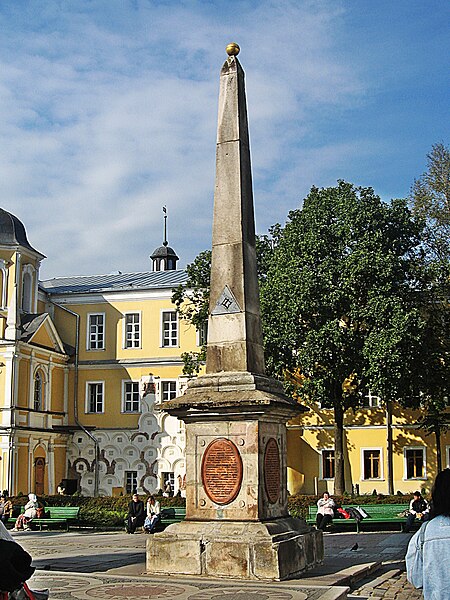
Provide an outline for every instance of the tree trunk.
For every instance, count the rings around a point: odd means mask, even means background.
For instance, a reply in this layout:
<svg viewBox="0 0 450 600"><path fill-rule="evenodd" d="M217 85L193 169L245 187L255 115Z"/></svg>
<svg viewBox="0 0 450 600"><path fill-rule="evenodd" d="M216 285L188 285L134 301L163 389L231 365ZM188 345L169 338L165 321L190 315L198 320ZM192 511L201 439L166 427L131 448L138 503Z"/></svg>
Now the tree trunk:
<svg viewBox="0 0 450 600"><path fill-rule="evenodd" d="M436 442L437 465L437 473L440 473L442 470L442 463L441 442L441 431L439 426L435 426L434 430Z"/></svg>
<svg viewBox="0 0 450 600"><path fill-rule="evenodd" d="M388 489L388 495L394 495L393 472L393 450L392 427L392 404L390 400L386 400L386 416L387 438L387 467Z"/></svg>
<svg viewBox="0 0 450 600"><path fill-rule="evenodd" d="M343 422L344 412L343 407L339 404L335 404L334 409L335 427L334 425L335 448L335 469L334 490L334 494L339 496L343 494L345 490L344 461L344 427Z"/></svg>

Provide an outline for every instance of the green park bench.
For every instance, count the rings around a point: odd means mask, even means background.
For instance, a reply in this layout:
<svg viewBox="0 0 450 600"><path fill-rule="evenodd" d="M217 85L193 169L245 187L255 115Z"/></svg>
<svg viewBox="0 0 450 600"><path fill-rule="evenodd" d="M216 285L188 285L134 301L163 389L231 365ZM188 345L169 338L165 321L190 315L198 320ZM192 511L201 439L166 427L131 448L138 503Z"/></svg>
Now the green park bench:
<svg viewBox="0 0 450 600"><path fill-rule="evenodd" d="M365 504L360 506L369 516L361 521L358 521L352 518L348 519L334 518L332 523L333 527L339 528L356 527L357 533L368 525L375 525L379 526L397 524L402 532L406 521L406 517L400 515L409 508L409 504ZM311 504L308 508L308 515L306 520L308 524L316 524L317 506Z"/></svg>
<svg viewBox="0 0 450 600"><path fill-rule="evenodd" d="M186 507L167 507L161 506L160 513L161 519L157 525L154 531L161 531L165 529L168 525L172 524L177 523L184 520L186 515ZM126 525L126 517L124 520L125 527Z"/></svg>
<svg viewBox="0 0 450 600"><path fill-rule="evenodd" d="M161 507L161 520L158 529L163 529L170 524L177 523L184 520L186 516L186 507Z"/></svg>
<svg viewBox="0 0 450 600"><path fill-rule="evenodd" d="M45 525L50 527L52 525L63 525L68 532L69 528L69 523L72 523L78 520L80 509L79 507L65 506L52 506L50 507L45 507L45 516L40 518L35 518L31 520L32 527L38 526L40 531L42 531L42 526ZM16 518L11 517L8 522L15 523ZM24 506L21 506L20 513L24 513Z"/></svg>

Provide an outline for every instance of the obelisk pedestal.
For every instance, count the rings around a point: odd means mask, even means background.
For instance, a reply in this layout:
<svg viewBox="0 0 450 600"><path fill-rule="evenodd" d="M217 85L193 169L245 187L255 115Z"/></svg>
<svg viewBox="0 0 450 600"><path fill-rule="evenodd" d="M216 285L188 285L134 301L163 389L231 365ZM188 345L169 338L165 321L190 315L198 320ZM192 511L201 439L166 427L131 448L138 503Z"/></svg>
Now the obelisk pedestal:
<svg viewBox="0 0 450 600"><path fill-rule="evenodd" d="M286 422L304 409L292 399L284 395L282 385L265 375L256 262L255 235L249 141L244 79L244 73L236 57L239 49L235 43L226 47L229 55L221 70L216 164L211 281L206 373L190 382L184 395L163 404L165 410L186 423L186 520L152 536L147 542L147 573L200 575L246 579L277 580L293 577L320 563L323 557L322 533L307 526L305 521L290 517L287 508L286 463Z"/></svg>

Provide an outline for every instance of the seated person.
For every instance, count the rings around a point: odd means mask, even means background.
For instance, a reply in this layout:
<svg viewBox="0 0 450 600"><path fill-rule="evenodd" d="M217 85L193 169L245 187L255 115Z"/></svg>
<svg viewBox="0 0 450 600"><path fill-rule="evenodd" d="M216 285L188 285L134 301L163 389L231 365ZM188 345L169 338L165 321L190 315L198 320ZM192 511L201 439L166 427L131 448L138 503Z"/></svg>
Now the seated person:
<svg viewBox="0 0 450 600"><path fill-rule="evenodd" d="M334 511L335 503L333 499L329 496L328 492L325 492L322 498L319 499L317 503L318 509L316 519L316 527L321 530L325 530L326 526L331 523L334 515Z"/></svg>
<svg viewBox="0 0 450 600"><path fill-rule="evenodd" d="M140 500L138 494L134 493L128 507L128 512L126 520L126 531L130 534L134 534L137 528L144 525L145 515L144 504L142 500Z"/></svg>
<svg viewBox="0 0 450 600"><path fill-rule="evenodd" d="M417 519L421 522L428 520L429 516L429 508L428 504L425 500L421 495L420 491L415 491L409 507L409 513L407 516L405 528L405 532L409 532L415 520Z"/></svg>
<svg viewBox="0 0 450 600"><path fill-rule="evenodd" d="M0 589L3 592L12 592L20 588L25 581L31 577L35 570L31 565L32 558L18 543L17 544L1 522L0 521L0 562L1 566Z"/></svg>
<svg viewBox="0 0 450 600"><path fill-rule="evenodd" d="M2 492L0 496L0 520L6 525L9 519L12 515L13 507L11 501L9 500L6 492Z"/></svg>
<svg viewBox="0 0 450 600"><path fill-rule="evenodd" d="M147 501L147 516L144 523L144 529L146 533L153 533L157 525L161 519L160 510L160 505L158 501L157 501L152 494Z"/></svg>
<svg viewBox="0 0 450 600"><path fill-rule="evenodd" d="M20 514L16 521L13 531L17 531L29 529L29 524L32 519L36 518L37 514L37 510L39 506L36 494L30 493L28 496L29 500L24 508L24 513Z"/></svg>

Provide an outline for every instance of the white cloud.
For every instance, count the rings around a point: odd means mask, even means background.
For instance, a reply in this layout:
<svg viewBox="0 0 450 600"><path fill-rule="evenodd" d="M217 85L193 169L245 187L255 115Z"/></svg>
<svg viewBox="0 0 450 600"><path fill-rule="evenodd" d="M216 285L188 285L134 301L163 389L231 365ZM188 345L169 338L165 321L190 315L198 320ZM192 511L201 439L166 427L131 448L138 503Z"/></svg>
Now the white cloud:
<svg viewBox="0 0 450 600"><path fill-rule="evenodd" d="M210 244L213 190L218 77L226 43L235 38L242 46L242 64L246 71L254 172L260 230L283 218L295 198L296 173L302 171L302 185L309 187L324 170L324 154L299 152L303 139L314 131L313 115L319 110L326 114L362 102L368 87L352 58L338 49L343 14L338 2L296 2L220 3L208 8L204 3L94 2L69 3L47 2L41 14L10 10L2 47L6 63L0 74L0 178L0 205L23 220L31 243L49 257L43 264L42 276L145 270L149 268L148 254L162 241L161 205L169 206L169 240L185 263ZM347 150L350 155L358 150L357 144ZM335 158L343 148L330 150Z"/></svg>

